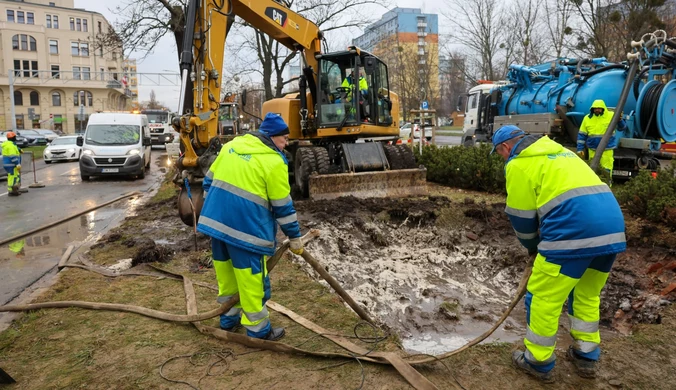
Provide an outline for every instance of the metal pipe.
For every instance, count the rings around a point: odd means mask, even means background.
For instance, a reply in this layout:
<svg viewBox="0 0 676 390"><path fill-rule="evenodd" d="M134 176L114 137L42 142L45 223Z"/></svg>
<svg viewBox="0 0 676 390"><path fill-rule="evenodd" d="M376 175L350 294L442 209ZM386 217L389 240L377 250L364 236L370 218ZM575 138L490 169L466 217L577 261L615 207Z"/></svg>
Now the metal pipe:
<svg viewBox="0 0 676 390"><path fill-rule="evenodd" d="M16 121L15 105L14 92L14 70L10 68L9 73L9 91L10 97L11 117L12 129L10 130L14 130L17 128Z"/></svg>
<svg viewBox="0 0 676 390"><path fill-rule="evenodd" d="M178 114L180 115L184 115L184 111L185 99L187 84L188 73L188 69L184 69L182 70L181 81L181 85L180 94L179 105Z"/></svg>

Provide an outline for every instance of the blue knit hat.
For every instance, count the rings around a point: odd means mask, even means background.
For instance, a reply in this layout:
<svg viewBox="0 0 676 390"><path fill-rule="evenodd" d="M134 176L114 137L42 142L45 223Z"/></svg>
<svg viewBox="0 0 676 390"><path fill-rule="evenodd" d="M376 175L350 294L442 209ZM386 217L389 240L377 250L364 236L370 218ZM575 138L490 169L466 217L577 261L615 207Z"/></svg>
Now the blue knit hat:
<svg viewBox="0 0 676 390"><path fill-rule="evenodd" d="M503 126L495 132L492 138L493 148L490 153L493 154L497 146L502 143L510 140L516 137L527 134L518 127L514 125L506 125Z"/></svg>
<svg viewBox="0 0 676 390"><path fill-rule="evenodd" d="M280 115L273 113L267 113L259 129L259 132L266 135L270 137L284 135L289 134L289 130L288 126L284 121Z"/></svg>

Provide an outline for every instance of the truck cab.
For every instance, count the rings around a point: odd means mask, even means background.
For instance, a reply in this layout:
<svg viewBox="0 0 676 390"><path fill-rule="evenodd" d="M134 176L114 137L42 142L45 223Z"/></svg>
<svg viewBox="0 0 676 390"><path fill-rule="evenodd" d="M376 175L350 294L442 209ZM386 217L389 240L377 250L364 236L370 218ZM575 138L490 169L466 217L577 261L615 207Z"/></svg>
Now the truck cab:
<svg viewBox="0 0 676 390"><path fill-rule="evenodd" d="M470 89L467 94L462 96L465 104L465 115L463 129L462 144L466 146L472 146L477 142L489 142L491 134L486 134L477 130L481 128L485 121L483 116L484 112L482 103L484 102L486 97L494 87L499 85L491 82L484 82ZM462 102L458 105L462 108Z"/></svg>

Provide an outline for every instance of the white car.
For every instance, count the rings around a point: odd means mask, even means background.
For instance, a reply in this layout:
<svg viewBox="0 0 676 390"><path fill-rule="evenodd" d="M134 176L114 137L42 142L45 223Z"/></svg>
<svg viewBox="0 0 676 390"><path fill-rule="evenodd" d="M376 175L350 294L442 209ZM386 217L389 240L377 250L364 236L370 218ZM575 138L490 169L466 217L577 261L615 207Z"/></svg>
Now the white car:
<svg viewBox="0 0 676 390"><path fill-rule="evenodd" d="M411 130L413 127L413 135L415 139L420 139L420 125L416 123L417 124L405 123L400 129L400 138L406 140L410 138ZM429 142L432 138L432 130L430 126L426 124L425 129L425 137Z"/></svg>
<svg viewBox="0 0 676 390"><path fill-rule="evenodd" d="M76 144L77 136L62 136L53 140L43 151L43 159L48 165L54 161L77 161L80 159L82 152L82 148Z"/></svg>

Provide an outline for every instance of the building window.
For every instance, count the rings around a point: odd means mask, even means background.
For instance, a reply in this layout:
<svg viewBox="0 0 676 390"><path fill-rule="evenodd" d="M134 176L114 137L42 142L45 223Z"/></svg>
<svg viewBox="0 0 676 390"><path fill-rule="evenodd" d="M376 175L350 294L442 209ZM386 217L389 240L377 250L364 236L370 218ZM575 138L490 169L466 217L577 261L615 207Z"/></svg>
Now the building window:
<svg viewBox="0 0 676 390"><path fill-rule="evenodd" d="M81 105L90 107L93 106L93 96L91 92L87 91L75 91L73 95L74 106L77 107Z"/></svg>
<svg viewBox="0 0 676 390"><path fill-rule="evenodd" d="M89 47L88 43L80 43L80 55L83 56L89 56Z"/></svg>
<svg viewBox="0 0 676 390"><path fill-rule="evenodd" d="M32 12L28 12L26 13L27 19L27 24L34 24L34 13Z"/></svg>
<svg viewBox="0 0 676 390"><path fill-rule="evenodd" d="M112 54L112 60L115 61L117 60L117 52L113 50L111 54Z"/></svg>
<svg viewBox="0 0 676 390"><path fill-rule="evenodd" d="M103 57L103 48L101 45L99 48L99 56L102 57Z"/></svg>
<svg viewBox="0 0 676 390"><path fill-rule="evenodd" d="M23 104L23 96L21 91L15 91L14 94L14 100L15 106L22 106Z"/></svg>
<svg viewBox="0 0 676 390"><path fill-rule="evenodd" d="M61 96L59 92L53 92L52 95L52 105L55 106L61 106Z"/></svg>
<svg viewBox="0 0 676 390"><path fill-rule="evenodd" d="M24 12L22 11L17 11L17 23L25 24Z"/></svg>
<svg viewBox="0 0 676 390"><path fill-rule="evenodd" d="M60 77L60 66L58 65L51 65L51 74L52 78L59 79Z"/></svg>
<svg viewBox="0 0 676 390"><path fill-rule="evenodd" d="M74 31L75 29L75 18L71 17L70 20L70 30Z"/></svg>
<svg viewBox="0 0 676 390"><path fill-rule="evenodd" d="M89 56L89 47L88 43L85 43L71 42L71 54L74 56Z"/></svg>
<svg viewBox="0 0 676 390"><path fill-rule="evenodd" d="M16 77L21 77L23 74L23 77L38 77L38 61L22 60L14 60L14 64L15 74Z"/></svg>
<svg viewBox="0 0 676 390"><path fill-rule="evenodd" d="M102 33L102 22L100 21L97 22L98 28L98 33Z"/></svg>
<svg viewBox="0 0 676 390"><path fill-rule="evenodd" d="M30 105L33 106L38 106L39 104L39 95L37 91L31 91L29 97L30 95Z"/></svg>
<svg viewBox="0 0 676 390"><path fill-rule="evenodd" d="M58 29L59 28L58 21L58 17L57 15L53 15L53 27L54 29Z"/></svg>
<svg viewBox="0 0 676 390"><path fill-rule="evenodd" d="M82 79L85 80L91 80L90 71L90 67L82 67Z"/></svg>
<svg viewBox="0 0 676 390"><path fill-rule="evenodd" d="M16 128L20 130L24 129L24 115L22 114L18 114L15 116L16 120Z"/></svg>
<svg viewBox="0 0 676 390"><path fill-rule="evenodd" d="M88 32L88 21L85 19L83 19L82 22L83 31L86 32Z"/></svg>
<svg viewBox="0 0 676 390"><path fill-rule="evenodd" d="M82 31L81 20L82 19L78 18L76 20L76 31Z"/></svg>
<svg viewBox="0 0 676 390"><path fill-rule="evenodd" d="M58 54L58 41L56 40L49 40L50 54Z"/></svg>
<svg viewBox="0 0 676 390"><path fill-rule="evenodd" d="M7 10L7 22L15 22L15 14L13 10Z"/></svg>
<svg viewBox="0 0 676 390"><path fill-rule="evenodd" d="M104 68L100 68L100 74L101 80L105 80L105 70Z"/></svg>
<svg viewBox="0 0 676 390"><path fill-rule="evenodd" d="M12 46L14 50L32 51L36 51L37 49L36 41L34 37L23 34L17 34L12 37Z"/></svg>
<svg viewBox="0 0 676 390"><path fill-rule="evenodd" d="M19 39L19 35L17 34L12 37L12 46L14 50L20 50Z"/></svg>
<svg viewBox="0 0 676 390"><path fill-rule="evenodd" d="M49 2L49 6L54 7L55 7L55 2Z"/></svg>
<svg viewBox="0 0 676 390"><path fill-rule="evenodd" d="M78 80L82 79L81 78L80 67L73 67L73 79Z"/></svg>
<svg viewBox="0 0 676 390"><path fill-rule="evenodd" d="M36 61L31 61L31 71L32 69L31 77L38 77L38 62Z"/></svg>
<svg viewBox="0 0 676 390"><path fill-rule="evenodd" d="M19 60L14 60L14 63L15 77L20 77L21 73L20 71L21 67L21 61Z"/></svg>
<svg viewBox="0 0 676 390"><path fill-rule="evenodd" d="M46 15L46 27L48 28L52 28L52 22L51 15L47 14L49 15Z"/></svg>
<svg viewBox="0 0 676 390"><path fill-rule="evenodd" d="M87 91L86 93L87 101L87 105L90 107L94 106L93 105L93 97L92 93Z"/></svg>

